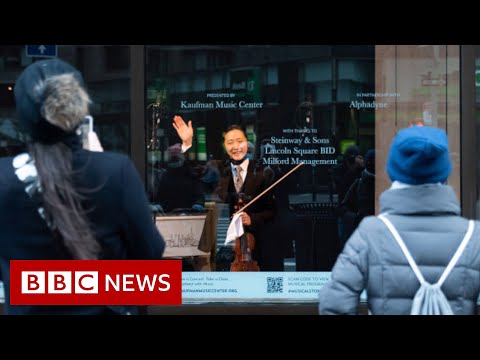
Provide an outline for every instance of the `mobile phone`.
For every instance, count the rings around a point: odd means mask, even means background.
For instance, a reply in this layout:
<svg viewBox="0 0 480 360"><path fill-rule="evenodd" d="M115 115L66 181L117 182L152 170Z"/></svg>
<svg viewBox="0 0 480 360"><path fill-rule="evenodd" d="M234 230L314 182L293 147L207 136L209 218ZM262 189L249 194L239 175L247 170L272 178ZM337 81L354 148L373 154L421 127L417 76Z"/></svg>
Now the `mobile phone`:
<svg viewBox="0 0 480 360"><path fill-rule="evenodd" d="M93 117L90 115L86 115L83 121L82 127L83 126L85 126L88 133L89 132L93 131Z"/></svg>
<svg viewBox="0 0 480 360"><path fill-rule="evenodd" d="M89 132L93 131L93 117L89 115L87 115L82 121L81 125L80 125L82 144L83 144L83 148L87 149L89 148L88 135Z"/></svg>

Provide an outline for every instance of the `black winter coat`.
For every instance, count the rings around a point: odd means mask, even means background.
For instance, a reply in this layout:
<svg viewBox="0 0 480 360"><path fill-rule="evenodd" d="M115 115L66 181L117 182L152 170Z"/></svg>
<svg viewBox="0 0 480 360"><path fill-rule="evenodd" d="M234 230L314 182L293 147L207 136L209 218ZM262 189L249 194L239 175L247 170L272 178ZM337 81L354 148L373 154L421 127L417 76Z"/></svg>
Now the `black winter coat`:
<svg viewBox="0 0 480 360"><path fill-rule="evenodd" d="M77 146L73 151L73 167L76 173L75 182L77 188L94 190L86 193L87 199L83 202L84 209L90 209L87 213L96 237L103 249L101 260L139 259L161 259L166 244L155 226L143 184L135 167L126 155L108 152L92 152L81 149ZM58 252L52 240L51 232L37 211L37 204L25 193L25 185L17 179L12 164L13 157L0 158L0 280L4 281L5 295L4 314L103 314L109 311L103 306L9 306L10 275L9 268L9 260L45 260L68 259L64 254ZM132 314L139 312L137 307L127 307Z"/></svg>

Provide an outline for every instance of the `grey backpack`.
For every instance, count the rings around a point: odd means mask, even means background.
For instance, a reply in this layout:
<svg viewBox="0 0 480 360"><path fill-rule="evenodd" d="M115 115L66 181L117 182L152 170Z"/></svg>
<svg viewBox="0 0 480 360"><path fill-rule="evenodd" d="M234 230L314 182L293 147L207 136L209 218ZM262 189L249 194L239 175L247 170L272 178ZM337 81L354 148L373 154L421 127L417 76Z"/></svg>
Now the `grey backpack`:
<svg viewBox="0 0 480 360"><path fill-rule="evenodd" d="M441 287L462 254L472 235L474 228L474 221L470 219L468 229L461 243L437 283L433 284L428 283L424 278L406 246L396 229L384 213L377 216L384 222L398 243L409 263L417 278L420 283L420 287L417 291L413 300L411 311L411 315L453 315L453 312L447 299L441 289Z"/></svg>

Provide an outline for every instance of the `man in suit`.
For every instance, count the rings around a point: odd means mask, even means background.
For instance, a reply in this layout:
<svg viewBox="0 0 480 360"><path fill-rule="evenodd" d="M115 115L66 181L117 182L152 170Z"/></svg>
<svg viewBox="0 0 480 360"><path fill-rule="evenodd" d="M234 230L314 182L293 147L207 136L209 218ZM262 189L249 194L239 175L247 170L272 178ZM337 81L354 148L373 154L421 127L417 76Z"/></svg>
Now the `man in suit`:
<svg viewBox="0 0 480 360"><path fill-rule="evenodd" d="M271 184L268 177L264 176L264 172L259 170L255 163L247 157L248 147L248 141L244 130L236 125L231 125L224 134L224 145L228 158L219 182L218 193L221 200L229 206L231 216L235 211L234 207L239 196L243 196L246 204L266 189ZM251 233L256 239L255 248L253 252L253 259L258 261L261 270L268 271L268 268L262 268L263 263L268 263L269 250L263 247L260 232L262 225L273 219L275 212L275 197L272 189L250 205L242 214L241 217L244 230ZM191 120L187 123L179 116L175 116L173 125L182 141L182 150L187 151L192 146L193 130Z"/></svg>

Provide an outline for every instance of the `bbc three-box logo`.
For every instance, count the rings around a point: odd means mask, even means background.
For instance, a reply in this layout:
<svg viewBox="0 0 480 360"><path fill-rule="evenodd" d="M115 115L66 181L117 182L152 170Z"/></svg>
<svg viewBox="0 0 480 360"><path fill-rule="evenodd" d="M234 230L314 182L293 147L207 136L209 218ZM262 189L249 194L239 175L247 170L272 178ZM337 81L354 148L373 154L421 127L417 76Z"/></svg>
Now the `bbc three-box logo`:
<svg viewBox="0 0 480 360"><path fill-rule="evenodd" d="M180 305L182 301L182 269L181 260L14 260L10 260L10 304L15 305Z"/></svg>

